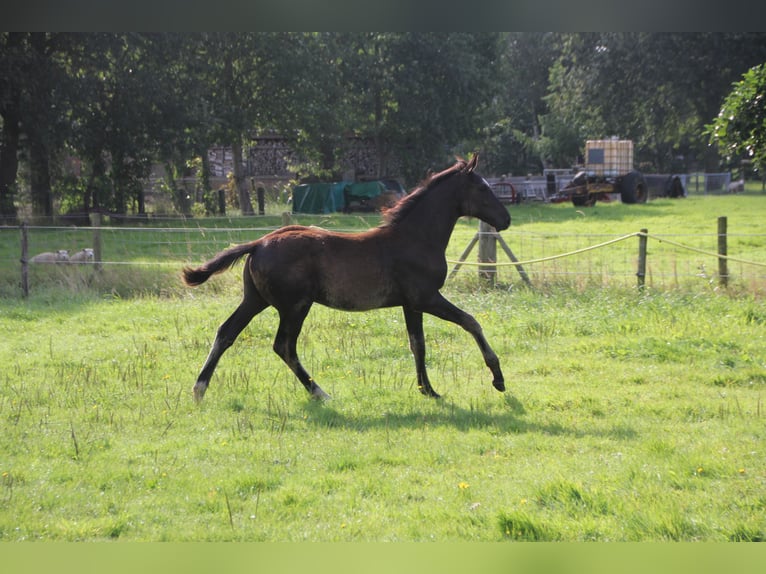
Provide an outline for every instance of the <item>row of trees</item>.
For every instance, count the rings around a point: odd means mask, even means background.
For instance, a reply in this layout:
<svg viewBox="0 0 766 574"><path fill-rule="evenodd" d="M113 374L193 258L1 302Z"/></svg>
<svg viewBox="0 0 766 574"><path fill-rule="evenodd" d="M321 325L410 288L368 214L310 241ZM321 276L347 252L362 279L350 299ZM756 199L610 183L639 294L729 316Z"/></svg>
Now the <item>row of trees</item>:
<svg viewBox="0 0 766 574"><path fill-rule="evenodd" d="M383 171L394 159L411 185L429 168L442 166L453 155L482 150L484 173L524 173L571 165L580 153L585 139L615 136L634 140L639 162L657 171L676 171L717 161L705 126L715 119L733 84L750 68L766 61L766 33L647 34L643 33L132 33L0 33L0 38L0 220L14 220L23 201L37 215L53 215L55 201L64 199L65 209L144 212L142 182L155 162L165 163L170 179L187 172L192 158L201 158L202 181L207 181L206 149L215 145L229 145L237 158L253 133L275 132L290 138L305 162L303 170L326 176L337 170L345 134L354 133L372 139ZM243 213L252 212L244 175L236 161L234 177ZM75 178L65 167L67 158L76 158L82 167Z"/></svg>

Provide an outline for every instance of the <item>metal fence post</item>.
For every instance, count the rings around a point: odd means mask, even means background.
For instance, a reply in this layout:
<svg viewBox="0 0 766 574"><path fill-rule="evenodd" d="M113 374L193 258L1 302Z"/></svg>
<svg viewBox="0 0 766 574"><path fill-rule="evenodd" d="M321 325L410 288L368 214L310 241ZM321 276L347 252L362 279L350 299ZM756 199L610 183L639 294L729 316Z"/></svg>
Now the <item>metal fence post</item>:
<svg viewBox="0 0 766 574"><path fill-rule="evenodd" d="M645 286L646 266L647 253L648 233L648 229L641 229L639 235L639 247L637 277L638 289L642 291Z"/></svg>

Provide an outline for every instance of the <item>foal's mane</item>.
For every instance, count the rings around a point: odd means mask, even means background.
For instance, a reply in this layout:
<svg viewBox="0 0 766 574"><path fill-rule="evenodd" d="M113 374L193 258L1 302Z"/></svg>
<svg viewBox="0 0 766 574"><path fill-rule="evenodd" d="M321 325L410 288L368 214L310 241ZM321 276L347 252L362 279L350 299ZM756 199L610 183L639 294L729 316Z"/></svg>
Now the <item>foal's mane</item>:
<svg viewBox="0 0 766 574"><path fill-rule="evenodd" d="M439 183L453 174L458 173L465 169L467 165L466 161L459 158L457 162L451 167L441 172L430 175L419 184L411 193L400 200L392 207L383 213L383 221L381 227L394 225L402 221L429 192Z"/></svg>

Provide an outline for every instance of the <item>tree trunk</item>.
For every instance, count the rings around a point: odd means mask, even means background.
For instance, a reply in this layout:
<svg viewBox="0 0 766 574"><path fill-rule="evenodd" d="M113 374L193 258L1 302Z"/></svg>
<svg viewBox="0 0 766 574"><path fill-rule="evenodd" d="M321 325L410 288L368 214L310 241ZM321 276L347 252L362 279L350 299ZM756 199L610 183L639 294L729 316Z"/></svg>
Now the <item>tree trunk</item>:
<svg viewBox="0 0 766 574"><path fill-rule="evenodd" d="M91 173L85 192L84 205L85 210L89 212L92 206L94 211L98 211L102 207L104 194L102 189L106 180L106 168L104 158L99 154L92 160Z"/></svg>
<svg viewBox="0 0 766 574"><path fill-rule="evenodd" d="M142 182L138 182L136 189L137 199L137 211L138 215L146 215L145 192L143 187Z"/></svg>
<svg viewBox="0 0 766 574"><path fill-rule="evenodd" d="M53 215L53 200L51 188L50 159L54 130L51 125L54 117L52 92L54 88L51 72L52 68L47 33L31 33L29 37L31 50L32 66L28 79L29 94L27 100L28 108L23 116L24 132L27 136L29 153L30 183L32 210L34 215L49 217Z"/></svg>
<svg viewBox="0 0 766 574"><path fill-rule="evenodd" d="M39 134L30 134L30 188L33 214L36 215L49 217L53 215L53 202L52 198L48 151Z"/></svg>
<svg viewBox="0 0 766 574"><path fill-rule="evenodd" d="M112 155L111 178L114 190L112 208L117 215L125 215L127 212L127 187L128 176L124 173L125 169L123 157L121 153L112 151Z"/></svg>
<svg viewBox="0 0 766 574"><path fill-rule="evenodd" d="M0 116L2 120L2 129L0 133L0 223L15 223L17 219L17 211L14 203L15 187L18 169L18 153L20 129L20 88L18 83L9 82L3 98L0 98ZM5 49L10 53L14 52L22 43L23 33L9 33Z"/></svg>
<svg viewBox="0 0 766 574"><path fill-rule="evenodd" d="M232 142L231 146L232 150L233 172L235 185L237 189L241 211L243 215L254 215L254 210L250 198L249 192L242 164L242 148L241 137L237 135Z"/></svg>
<svg viewBox="0 0 766 574"><path fill-rule="evenodd" d="M3 126L0 135L0 223L15 223L17 219L17 212L14 204L15 186L18 168L19 115L18 104L18 96L7 101L2 109Z"/></svg>
<svg viewBox="0 0 766 574"><path fill-rule="evenodd" d="M211 178L211 168L207 150L203 149L201 153L201 172L200 176L203 195L206 196L212 191Z"/></svg>

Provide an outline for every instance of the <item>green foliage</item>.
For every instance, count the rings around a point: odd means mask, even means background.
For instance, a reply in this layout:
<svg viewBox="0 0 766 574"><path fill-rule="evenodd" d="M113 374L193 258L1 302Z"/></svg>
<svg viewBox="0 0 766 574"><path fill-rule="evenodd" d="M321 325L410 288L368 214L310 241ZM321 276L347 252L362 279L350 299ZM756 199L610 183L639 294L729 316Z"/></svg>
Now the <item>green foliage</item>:
<svg viewBox="0 0 766 574"><path fill-rule="evenodd" d="M567 167L576 160L585 139L616 135L635 140L638 162L644 171L679 172L702 165L716 170L718 159L709 153L702 125L717 113L731 83L748 68L766 61L766 37L761 33L325 33L4 33L0 33L0 66L7 71L1 83L0 216L14 220L19 202L29 200L34 215L50 215L58 200L81 210L96 208L124 213L145 211L142 182L154 162L181 168L215 144L241 151L252 133L279 133L289 138L297 153L295 168L302 173L336 178L348 168L339 164L348 134L372 139L381 171L404 177L413 186L428 169L441 167L454 156L481 151L488 174L539 172L542 167ZM242 212L249 212L244 175L235 161L235 186ZM64 181L70 175L60 168L71 155L83 161L76 186ZM20 159L30 193L18 193ZM755 141L748 152L746 143L736 153L760 153ZM204 192L209 191L208 175L201 174Z"/></svg>
<svg viewBox="0 0 766 574"><path fill-rule="evenodd" d="M500 53L499 36L495 33L371 33L352 33L342 38L348 43L341 65L344 94L350 104L351 123L346 126L359 134L374 137L384 164L396 159L402 163L403 175L413 184L423 178L426 169L442 165L454 153L466 154L474 149L460 149L460 144L467 140L474 142L480 128L487 119L485 112L499 85L499 78L487 72L495 63Z"/></svg>
<svg viewBox="0 0 766 574"><path fill-rule="evenodd" d="M651 166L651 170L661 173L685 171L693 164L704 165L708 162L703 124L716 113L729 85L738 75L735 70L761 63L766 57L766 44L762 35L746 34L590 33L562 34L562 48L551 68L549 92L545 98L548 106L541 120L547 158L565 166L574 161L581 151L584 139L602 139L613 135L634 140L638 164Z"/></svg>
<svg viewBox="0 0 766 574"><path fill-rule="evenodd" d="M712 143L716 145L727 159L744 158L752 161L756 168L762 170L766 168L766 63L749 69L738 83L734 84L732 90L727 96L716 119L706 127Z"/></svg>

